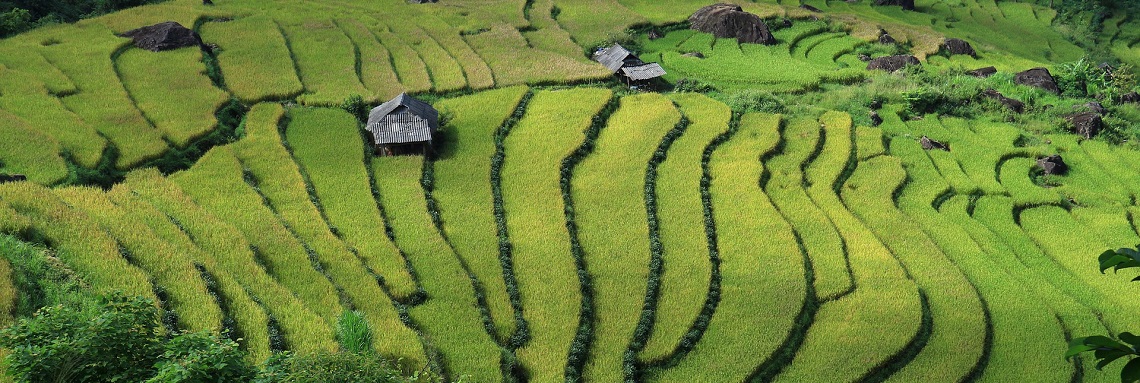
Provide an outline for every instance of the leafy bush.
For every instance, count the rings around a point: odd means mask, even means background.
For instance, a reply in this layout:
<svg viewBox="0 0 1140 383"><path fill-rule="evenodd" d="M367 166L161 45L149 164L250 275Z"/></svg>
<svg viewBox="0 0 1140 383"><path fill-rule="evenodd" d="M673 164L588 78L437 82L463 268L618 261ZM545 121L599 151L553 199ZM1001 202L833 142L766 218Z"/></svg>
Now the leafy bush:
<svg viewBox="0 0 1140 383"><path fill-rule="evenodd" d="M729 95L724 101L733 111L741 113L757 112L777 114L786 112L786 107L782 99L770 92L758 90L745 90L740 92Z"/></svg>
<svg viewBox="0 0 1140 383"><path fill-rule="evenodd" d="M332 353L305 355L298 355L290 353L281 353L270 359L261 373L253 382L258 383L389 383L438 381L427 374L416 373L409 377L402 373L393 362L372 354Z"/></svg>
<svg viewBox="0 0 1140 383"><path fill-rule="evenodd" d="M22 319L12 326L0 332L0 346L12 350L7 359L9 373L16 382L141 382L152 376L155 363L162 351L159 335L158 310L151 300L116 294L101 298L97 306L89 308L59 305L42 308L33 317Z"/></svg>
<svg viewBox="0 0 1140 383"><path fill-rule="evenodd" d="M342 102L341 108L355 117L362 123L366 122L368 118L369 109L361 96L357 94L358 95L352 95Z"/></svg>
<svg viewBox="0 0 1140 383"><path fill-rule="evenodd" d="M682 92L705 93L717 90L712 85L697 79L683 78L678 80L674 86L674 91L678 92Z"/></svg>
<svg viewBox="0 0 1140 383"><path fill-rule="evenodd" d="M161 360L156 366L157 374L145 382L150 383L196 383L219 382L247 382L256 375L256 369L245 361L245 354L234 341L222 338L207 332L179 334L164 345L166 350L162 355Z"/></svg>
<svg viewBox="0 0 1140 383"><path fill-rule="evenodd" d="M337 337L343 349L350 352L359 354L371 352L372 344L372 335L368 324L361 313L356 311L344 311L338 321L338 330Z"/></svg>

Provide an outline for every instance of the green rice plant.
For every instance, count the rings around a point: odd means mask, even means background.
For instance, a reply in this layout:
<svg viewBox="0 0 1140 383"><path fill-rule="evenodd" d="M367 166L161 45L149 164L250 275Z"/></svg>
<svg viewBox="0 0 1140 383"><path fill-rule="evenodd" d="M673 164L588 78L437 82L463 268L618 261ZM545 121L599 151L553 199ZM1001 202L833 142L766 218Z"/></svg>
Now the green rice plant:
<svg viewBox="0 0 1140 383"><path fill-rule="evenodd" d="M805 190L813 203L825 214L840 235L856 288L849 294L821 305L796 357L779 377L788 381L807 381L823 375L863 380L880 379L894 372L913 357L914 353L930 335L929 311L923 294L909 277L909 273L869 229L840 201L838 192L856 160L856 131L852 129L851 117L845 113L829 112L819 118L823 128L822 145L817 156L804 169Z"/></svg>
<svg viewBox="0 0 1140 383"><path fill-rule="evenodd" d="M1020 157L1013 157L999 163L1000 169L999 178L1003 187L1009 192L1016 206L1030 206L1061 203L1062 196L1055 188L1038 186L1030 176L1036 167L1036 162L1034 158Z"/></svg>
<svg viewBox="0 0 1140 383"><path fill-rule="evenodd" d="M1136 302L1120 295L1121 289L1131 291L1134 287L1121 284L1111 278L1105 278L1095 266L1088 265L1087 258L1077 254L1086 254L1089 248L1105 248L1109 243L1105 239L1085 235L1084 225L1088 222L1079 222L1074 216L1059 207L1046 206L1023 210L1020 216L1020 222L1026 233L1037 242L1046 253L1066 270L1081 279L1099 294L1107 298L1109 306L1102 308L1103 322L1110 332L1127 331L1131 325L1130 319L1136 311ZM1113 375L1118 367L1110 365L1104 375ZM1077 336L1084 336L1089 334L1073 334ZM1109 293L1114 289L1117 293ZM1135 276L1134 272L1128 275Z"/></svg>
<svg viewBox="0 0 1140 383"><path fill-rule="evenodd" d="M530 49L526 40L518 30L502 24L498 24L481 33L464 36L467 42L486 62L493 71L497 86L503 86L552 82L568 82L603 79L609 77L613 74L597 63L586 63L580 59L546 51Z"/></svg>
<svg viewBox="0 0 1140 383"><path fill-rule="evenodd" d="M307 19L295 21L278 21L306 92L297 98L301 104L315 106L336 106L348 96L366 94L367 92L356 73L355 49L348 37L330 20L316 20Z"/></svg>
<svg viewBox="0 0 1140 383"><path fill-rule="evenodd" d="M806 57L809 61L824 65L833 65L839 63L839 57L852 52L859 46L867 42L860 39L842 34L842 36L821 42L808 52ZM859 64L847 65L849 67L862 67L862 62L858 61Z"/></svg>
<svg viewBox="0 0 1140 383"><path fill-rule="evenodd" d="M566 221L560 213L564 212L559 175L563 158L571 154L581 142L584 132L613 94L608 89L582 88L567 90L535 92L524 116L505 138L505 162L502 169L502 194L507 226L512 248L513 269L519 285L524 317L528 325L530 337L527 343L516 350L519 361L534 381L553 381L561 379L567 368L567 359L579 319L582 297L576 268L571 255Z"/></svg>
<svg viewBox="0 0 1140 383"><path fill-rule="evenodd" d="M699 94L684 93L670 96L690 123L685 131L669 148L666 160L659 165L656 182L657 212L659 226L663 268L660 274L660 290L656 299L656 312L651 333L638 356L641 361L652 363L662 361L678 349L682 338L700 314L705 295L709 289L712 267L708 258L699 256L708 252L708 244L705 236L700 188L702 172L700 166L704 148L713 139L727 130L732 112L726 105Z"/></svg>
<svg viewBox="0 0 1140 383"><path fill-rule="evenodd" d="M170 178L197 203L236 228L244 235L254 251L254 258L262 263L267 271L298 297L330 327L342 311L335 286L314 267L317 260L311 258L301 242L293 236L255 190L245 183L241 165L235 157L231 146L214 148L199 160L190 170L176 174Z"/></svg>
<svg viewBox="0 0 1140 383"><path fill-rule="evenodd" d="M364 97L367 102L380 102L394 97L403 91L402 87L393 68L391 57L387 50L364 24L357 20L347 19L337 19L336 22L353 43L358 54L357 68L361 83L371 92Z"/></svg>
<svg viewBox="0 0 1140 383"><path fill-rule="evenodd" d="M373 28L374 35L387 49L391 56L392 64L397 75L406 92L414 93L425 92L432 89L432 79L427 66L416 50L404 41L402 37L392 32L387 25L378 25Z"/></svg>
<svg viewBox="0 0 1140 383"><path fill-rule="evenodd" d="M596 322L588 361L582 378L589 381L622 381L623 357L634 334L646 294L646 279L650 273L650 242L659 240L651 237L646 224L646 182L652 181L646 173L646 165L653 157L663 137L681 121L681 116L669 99L656 93L623 97L616 112L611 115L596 142L594 151L575 167L571 187L574 200L575 221L579 228L581 245L591 278L596 318L606 318Z"/></svg>
<svg viewBox="0 0 1140 383"><path fill-rule="evenodd" d="M120 169L130 168L157 157L168 149L160 131L150 124L136 107L120 81L114 64L108 57L130 41L114 36L106 27L92 23L79 26L64 33L52 34L60 43L41 48L45 58L69 77L80 91L60 99L66 108L90 124L116 148L119 154L115 166Z"/></svg>
<svg viewBox="0 0 1140 383"><path fill-rule="evenodd" d="M1123 184L1113 181L1109 174L1105 172L1097 162L1088 156L1080 146L1076 135L1050 135L1048 139L1062 156L1069 169L1066 173L1055 177L1056 182L1060 183L1059 191L1081 204L1090 205L1131 205L1131 193Z"/></svg>
<svg viewBox="0 0 1140 383"><path fill-rule="evenodd" d="M331 279L352 302L354 307L373 328L386 330L374 334L370 347L383 354L396 358L405 358L410 365L422 365L425 358L416 334L401 322L398 312L389 299L377 299L386 296L375 276L370 273L365 265L331 229L320 210L314 204L303 175L282 142L278 127L285 114L284 108L275 104L257 104L248 114L245 126L247 135L235 148L235 152L260 193L274 209L289 230L318 258Z"/></svg>
<svg viewBox="0 0 1140 383"><path fill-rule="evenodd" d="M986 194L1000 194L1005 192L998 179L997 175L998 165L1002 158L1012 154L1025 152L1014 147L1014 142L1020 134L1019 130L1011 125L995 123L976 123L971 126L967 120L952 118L943 118L940 123L955 137L954 141L958 144L951 147L951 152L957 160L962 170L978 188L982 192Z"/></svg>
<svg viewBox="0 0 1140 383"><path fill-rule="evenodd" d="M118 56L116 63L122 82L139 109L172 144L178 147L185 147L193 140L207 134L217 126L215 112L231 99L227 93L214 87L209 79L203 72L201 51L197 49L183 49L157 53L139 49L129 49Z"/></svg>
<svg viewBox="0 0 1140 383"><path fill-rule="evenodd" d="M186 254L175 251L174 247L159 239L139 218L140 210L131 208L130 201L124 201L124 188L117 188L106 194L100 189L87 187L71 187L53 190L55 194L72 208L82 211L111 236L129 253L131 262L146 271L157 287L169 294L169 306L178 316L178 327L194 332L201 331L220 331L222 313L207 290L199 274ZM112 198L119 200L112 203Z"/></svg>
<svg viewBox="0 0 1140 383"><path fill-rule="evenodd" d="M25 182L0 184L0 199L15 211L28 219L29 229L46 242L55 250L61 260L80 275L96 292L107 293L117 290L135 296L141 296L156 300L153 288L145 272L124 259L115 240L84 214L69 207L45 187Z"/></svg>
<svg viewBox="0 0 1140 383"><path fill-rule="evenodd" d="M250 326L268 321L265 331L269 348L279 347L302 353L335 351L337 346L330 326L292 291L268 272L259 262L250 243L240 229L226 221L233 221L233 214L218 216L195 203L182 189L153 169L129 173L125 182L134 192L173 219L205 254L212 255L216 261L218 270L232 277L269 318L263 319L254 311ZM275 339L275 334L268 331L275 323L284 334L284 339ZM247 334L251 342L258 341L256 336ZM247 346L251 353L258 348ZM230 300L233 304L241 303L237 300ZM209 266L209 261L203 261L204 266Z"/></svg>
<svg viewBox="0 0 1140 383"><path fill-rule="evenodd" d="M413 48L426 66L431 78L433 91L444 92L467 88L467 81L461 64L431 36L418 26L410 23L391 23L387 26L395 34L400 36L404 43Z"/></svg>
<svg viewBox="0 0 1140 383"><path fill-rule="evenodd" d="M1028 374L1059 379L1071 376L1072 368L1052 361L1048 356L1063 352L1063 330L1056 321L1056 314L1033 299L1023 299L1019 281L989 259L993 254L987 254L972 240L967 232L938 213L932 203L945 195L948 186L947 181L938 176L938 171L917 143L897 138L891 142L891 153L900 157L910 179L897 198L899 207L910 219L921 227L922 231L914 234L926 236L951 263L939 269L948 274L958 271L972 288L945 291L957 300L969 302L971 289L981 301L981 306L986 324L986 352L982 359L987 363L984 371L971 370L969 376L980 376L998 381L1008 380Z"/></svg>
<svg viewBox="0 0 1140 383"><path fill-rule="evenodd" d="M485 89L493 87L495 83L491 69L475 51L470 47L457 30L438 18L425 15L418 18L417 20L424 32L437 42L455 61L458 65L462 67L466 86L471 89Z"/></svg>
<svg viewBox="0 0 1140 383"><path fill-rule="evenodd" d="M923 120L907 122L907 124L915 136L928 136L949 146L950 151L938 150L928 150L924 153L936 167L935 173L930 175L945 179L955 194L974 194L980 190L966 173L956 157L956 153L951 153L960 146L968 146L968 144L962 143L941 124L936 116L930 114Z"/></svg>
<svg viewBox="0 0 1140 383"><path fill-rule="evenodd" d="M190 29L198 19L205 18L215 18L232 16L231 13L218 7L203 7L199 2L180 0L127 8L90 19L80 21L77 23L97 23L106 26L117 34L144 26L169 21L176 21Z"/></svg>
<svg viewBox="0 0 1140 383"><path fill-rule="evenodd" d="M268 318L264 310L253 299L242 285L228 272L220 268L214 255L204 252L188 235L179 222L136 195L134 190L128 192L119 192L111 196L112 200L127 209L129 214L138 218L138 222L146 225L158 239L168 244L176 254L184 254L191 259L206 283L205 285L224 315L221 320L221 331L231 339L239 338L239 342L248 353L246 359L254 363L262 363L270 356L268 328ZM121 185L117 188L127 188Z"/></svg>
<svg viewBox="0 0 1140 383"><path fill-rule="evenodd" d="M61 71L45 59L43 55L31 45L26 45L17 44L9 39L6 44L0 45L0 65L32 76L38 81L43 83L49 93L57 96L73 94L78 91L76 85Z"/></svg>
<svg viewBox="0 0 1140 383"><path fill-rule="evenodd" d="M72 159L82 166L91 168L97 166L107 142L89 125L69 110L57 99L50 94L44 84L30 76L0 66L0 108L27 122L29 126L56 140L62 148L67 151Z"/></svg>
<svg viewBox="0 0 1140 383"><path fill-rule="evenodd" d="M791 224L801 241L803 249L812 260L815 292L819 299L826 301L836 299L848 294L855 288L840 235L823 212L818 209L804 190L806 183L802 169L822 148L820 144L822 130L819 121L798 118L786 124L781 133L783 141L782 152L766 161L765 166L768 171L761 185L782 217Z"/></svg>
<svg viewBox="0 0 1140 383"><path fill-rule="evenodd" d="M1103 332L1105 327L1098 321L1094 311L1055 286L1045 275L1057 274L1056 265L1047 265L1050 270L1040 273L1029 266L1019 254L996 234L980 222L971 218L969 209L970 197L958 195L943 204L940 210L941 214L968 232L970 236L997 266L1009 272L1020 281L1019 285L1027 287L1039 300L1035 302L1045 302L1049 309L1055 315L1065 332L1076 334L1083 334ZM994 334L996 340L1000 340L1007 335L1000 332ZM1066 334L1059 334L1054 330L1053 339L1064 338ZM1052 342L1048 345L1052 353L1056 351L1056 342ZM1092 368L1091 360L1086 360L1083 368ZM983 214L975 207L974 214ZM1080 286L1083 284L1078 282L1072 286Z"/></svg>
<svg viewBox="0 0 1140 383"><path fill-rule="evenodd" d="M275 21L267 16L257 15L224 22L209 22L203 25L200 31L205 42L218 44L217 56L218 62L227 80L226 85L235 97L247 103L269 100L291 99L305 91L292 57L291 49ZM343 99L344 94L337 102Z"/></svg>
<svg viewBox="0 0 1140 383"><path fill-rule="evenodd" d="M441 112L453 116L444 128L439 157L433 163L435 177L433 195L439 207L440 219L447 239L481 285L491 320L495 328L495 336L503 344L518 330L515 315L522 316L512 308L518 296L517 286L512 280L510 288L506 282L507 270L511 267L510 258L504 258L500 252L493 207L494 201L489 178L492 166L491 158L495 151L495 135L508 119L519 115L520 102L528 92L527 87L510 87L442 101L435 105Z"/></svg>
<svg viewBox="0 0 1140 383"><path fill-rule="evenodd" d="M861 126L855 127L855 147L857 160L862 161L876 156L885 154L885 147L884 149L882 130L876 128Z"/></svg>
<svg viewBox="0 0 1140 383"><path fill-rule="evenodd" d="M55 139L35 130L23 120L0 109L0 171L11 174L24 174L33 182L44 185L55 184L64 180L68 175L67 164L60 155L61 149L59 143Z"/></svg>
<svg viewBox="0 0 1140 383"><path fill-rule="evenodd" d="M328 222L348 245L356 250L370 268L384 279L384 284L397 299L406 299L417 293L417 283L403 256L385 234L385 229L377 203L372 194L370 175L363 161L371 154L365 148L357 119L345 112L337 109L293 109L289 115L291 119L286 131L287 141L302 172L306 174Z"/></svg>
<svg viewBox="0 0 1140 383"><path fill-rule="evenodd" d="M616 0L593 0L577 1L555 0L555 5L561 11L555 19L563 29L570 33L576 43L584 47L593 47L611 40L615 31L623 31L634 25L646 22L645 18L622 5Z"/></svg>
<svg viewBox="0 0 1140 383"><path fill-rule="evenodd" d="M484 329L473 289L462 263L433 225L421 181L423 158L418 156L390 156L374 158L372 167L381 202L397 245L405 251L410 262L416 270L428 298L426 302L411 309L410 315L424 333L441 352L447 371L453 376L466 376L475 381L501 381L500 358L495 340Z"/></svg>
<svg viewBox="0 0 1140 383"><path fill-rule="evenodd" d="M0 325L9 326L15 322L14 314L16 311L18 290L11 276L0 281L0 311ZM13 267L6 257L0 260L0 272L7 276L13 275ZM0 251L6 252L10 250L5 248L0 248Z"/></svg>
<svg viewBox="0 0 1140 383"><path fill-rule="evenodd" d="M845 35L841 33L820 33L797 40L796 44L790 46L791 54L792 58L808 60L811 51L820 44L831 40L840 38ZM813 63L820 64L831 64L830 60L824 60L818 61L812 60Z"/></svg>
<svg viewBox="0 0 1140 383"><path fill-rule="evenodd" d="M1140 157L1135 150L1119 147L1115 147L1105 142L1097 140L1085 140L1080 143L1081 151L1095 162L1101 170L1113 180L1117 180L1121 186L1125 188L1132 198L1140 194L1140 173L1136 172L1130 165L1131 161Z"/></svg>
<svg viewBox="0 0 1140 383"><path fill-rule="evenodd" d="M700 342L676 367L660 372L661 380L670 381L710 380L715 381L744 381L763 371L781 347L782 343L796 325L808 293L806 282L806 256L799 251L792 228L779 214L759 187L757 181L765 170L760 158L775 149L779 141L780 116L763 114L747 114L742 117L739 128L729 140L712 152L707 166L712 182L710 187L712 210L716 225L716 245L719 253L722 289L718 306ZM764 233L764 239L754 238L755 233Z"/></svg>
<svg viewBox="0 0 1140 383"><path fill-rule="evenodd" d="M582 61L587 60L582 54L582 47L575 43L569 33L564 30L554 18L553 14L556 9L560 12L562 8L556 8L553 0L538 0L529 4L529 11L527 15L530 22L529 28L534 30L523 33L529 45L536 49L557 53L572 58L581 57Z"/></svg>
<svg viewBox="0 0 1140 383"><path fill-rule="evenodd" d="M371 352L373 343L372 334L372 330L361 312L354 311L344 311L340 317L337 324L337 337L343 350L358 354L363 354Z"/></svg>
<svg viewBox="0 0 1140 383"><path fill-rule="evenodd" d="M977 293L970 283L914 221L896 208L892 199L893 194L902 184L906 175L897 158L880 156L861 163L843 187L843 201L875 234L899 260L925 294L931 311L932 319L940 328L931 333L924 347L911 357L911 362L889 378L893 381L911 381L915 378L956 380L970 375L976 368L984 352L986 332L985 311ZM909 144L917 146L915 142L906 142L907 138L896 138L891 145L892 154L896 145Z"/></svg>

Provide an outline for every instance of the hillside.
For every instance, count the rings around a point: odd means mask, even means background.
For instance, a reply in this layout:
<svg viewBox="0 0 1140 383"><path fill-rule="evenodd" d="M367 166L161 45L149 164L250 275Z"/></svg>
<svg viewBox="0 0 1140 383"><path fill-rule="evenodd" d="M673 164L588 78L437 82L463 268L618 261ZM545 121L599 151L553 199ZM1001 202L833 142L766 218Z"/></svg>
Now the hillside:
<svg viewBox="0 0 1140 383"><path fill-rule="evenodd" d="M406 366L470 382L638 381L921 382L979 381L1102 382L1119 380L1121 363L1099 370L1091 356L1063 359L1071 338L1139 330L1136 272L1101 273L1095 262L1101 251L1140 244L1139 104L1117 97L1137 89L1115 75L1140 62L1140 19L1123 9L1109 10L1092 40L1077 39L1059 11L1029 2L982 0L918 0L914 11L860 1L796 1L737 2L771 27L772 45L747 44L689 29L684 20L707 3L690 0L447 0L423 5L397 0L213 0L170 0L66 24L50 25L0 40L0 174L25 174L27 182L0 182L0 323L4 326L30 314L23 306L17 243L36 244L94 293L120 292L154 299L166 313L165 329L226 333L258 364L279 352L313 353L343 350L337 326L345 312L355 311L369 323L373 350ZM403 92L430 102L443 121L431 155L376 156L361 113ZM630 90L589 57L595 48L618 41L668 72L662 83ZM151 52L116 34L172 20L199 33L204 46ZM1016 72L1048 67L1062 89L1055 93L1018 84ZM922 63L893 73L865 69L869 58L913 54ZM1072 114L1094 114L1097 100L1099 134L1079 135L1070 125ZM963 38L977 51L976 57L946 52L945 38ZM1038 159L1060 154L1068 172L1045 175ZM990 88L1023 104L1023 114L980 94ZM978 79L965 72L990 65L998 74Z"/></svg>

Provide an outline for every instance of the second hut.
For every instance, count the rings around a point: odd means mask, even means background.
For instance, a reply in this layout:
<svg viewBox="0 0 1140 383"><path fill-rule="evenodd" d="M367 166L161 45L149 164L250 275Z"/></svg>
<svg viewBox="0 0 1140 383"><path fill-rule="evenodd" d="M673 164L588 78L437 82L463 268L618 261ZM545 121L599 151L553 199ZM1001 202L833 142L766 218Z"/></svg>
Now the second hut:
<svg viewBox="0 0 1140 383"><path fill-rule="evenodd" d="M634 85L647 82L652 79L664 76L666 72L658 63L646 63L642 61L634 54L620 45L616 44L607 48L597 51L594 55L594 60L600 63L620 78L628 86Z"/></svg>
<svg viewBox="0 0 1140 383"><path fill-rule="evenodd" d="M439 127L439 114L432 106L422 101L402 93L394 98L371 110L366 127L372 138L372 144L376 155L385 156L405 154L427 154L431 152L433 147L433 137Z"/></svg>

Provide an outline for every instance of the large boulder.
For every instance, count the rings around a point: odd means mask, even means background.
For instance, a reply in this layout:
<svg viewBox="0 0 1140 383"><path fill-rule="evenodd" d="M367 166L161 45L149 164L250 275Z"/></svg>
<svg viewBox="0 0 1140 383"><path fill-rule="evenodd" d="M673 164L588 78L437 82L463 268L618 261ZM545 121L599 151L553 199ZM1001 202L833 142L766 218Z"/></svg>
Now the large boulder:
<svg viewBox="0 0 1140 383"><path fill-rule="evenodd" d="M973 70L966 73L970 75L979 78L986 78L991 76L997 73L996 67L991 66L990 67L986 67Z"/></svg>
<svg viewBox="0 0 1140 383"><path fill-rule="evenodd" d="M1140 93L1134 91L1123 95L1119 98L1121 103L1140 103Z"/></svg>
<svg viewBox="0 0 1140 383"><path fill-rule="evenodd" d="M735 38L741 43L775 44L776 42L768 27L759 16L746 12L738 5L721 3L707 6L698 10L688 18L692 29L712 34L720 38Z"/></svg>
<svg viewBox="0 0 1140 383"><path fill-rule="evenodd" d="M883 33L885 34L880 35L878 39L879 43L889 45L896 44L897 42L898 41L889 34Z"/></svg>
<svg viewBox="0 0 1140 383"><path fill-rule="evenodd" d="M882 70L890 72L896 71L910 65L920 65L920 61L915 56L909 55L898 55L894 56L887 56L874 59L870 61L867 67L867 70Z"/></svg>
<svg viewBox="0 0 1140 383"><path fill-rule="evenodd" d="M996 90L990 89L981 93L982 96L993 99L997 101L1010 110L1019 114L1024 112L1024 103L1018 100L1006 97Z"/></svg>
<svg viewBox="0 0 1140 383"><path fill-rule="evenodd" d="M1069 117L1069 120L1072 125L1074 132L1082 136L1087 139L1090 139L1099 133L1103 126L1102 116L1094 112L1087 112L1074 115Z"/></svg>
<svg viewBox="0 0 1140 383"><path fill-rule="evenodd" d="M1103 105L1096 101L1091 101L1082 105L1077 105L1073 108L1083 108L1096 113L1102 116L1104 116L1108 111Z"/></svg>
<svg viewBox="0 0 1140 383"><path fill-rule="evenodd" d="M914 0L874 0L873 4L879 6L900 6L906 10L915 10L915 4Z"/></svg>
<svg viewBox="0 0 1140 383"><path fill-rule="evenodd" d="M1036 162L1039 167L1041 167L1046 175L1056 175L1063 174L1067 171L1068 167L1065 163L1060 155L1056 154L1040 158Z"/></svg>
<svg viewBox="0 0 1140 383"><path fill-rule="evenodd" d="M135 45L139 48L156 52L194 46L200 47L203 45L200 36L195 32L187 28L176 22L170 21L132 30L122 33L119 36L133 39Z"/></svg>
<svg viewBox="0 0 1140 383"><path fill-rule="evenodd" d="M1055 94L1060 94L1060 91L1055 80L1046 68L1034 68L1016 74L1015 79L1015 83L1023 85L1036 87L1046 90Z"/></svg>
<svg viewBox="0 0 1140 383"><path fill-rule="evenodd" d="M967 55L972 57L976 57L976 53L973 47L967 42L963 40L955 38L949 38L944 41L943 46L951 55Z"/></svg>

